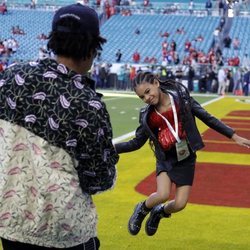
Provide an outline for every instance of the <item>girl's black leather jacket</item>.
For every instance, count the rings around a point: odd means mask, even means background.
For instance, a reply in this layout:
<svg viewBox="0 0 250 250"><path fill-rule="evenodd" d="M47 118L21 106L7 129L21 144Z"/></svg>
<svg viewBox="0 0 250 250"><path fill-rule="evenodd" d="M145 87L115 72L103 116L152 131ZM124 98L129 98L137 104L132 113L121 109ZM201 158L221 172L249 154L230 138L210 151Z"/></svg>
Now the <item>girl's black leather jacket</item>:
<svg viewBox="0 0 250 250"><path fill-rule="evenodd" d="M163 92L171 94L174 98L175 102L180 103L180 106L185 114L181 116L183 127L186 133L187 137L187 141L192 151L195 152L205 146L203 142L195 121L195 116L199 119L209 127L229 138L231 138L235 132L234 130L210 114L196 101L190 96L188 90L183 86L181 86L181 90L178 96L177 91L169 90L163 87L162 88ZM127 142L117 143L115 146L117 153L122 153L134 151L142 147L146 142L149 138L153 142L154 150L157 160L162 161L166 160L166 155L164 151L158 142L157 137L157 132L152 131L149 127L147 122L149 113L155 107L148 105L141 109L140 113L139 126L136 130L135 137Z"/></svg>

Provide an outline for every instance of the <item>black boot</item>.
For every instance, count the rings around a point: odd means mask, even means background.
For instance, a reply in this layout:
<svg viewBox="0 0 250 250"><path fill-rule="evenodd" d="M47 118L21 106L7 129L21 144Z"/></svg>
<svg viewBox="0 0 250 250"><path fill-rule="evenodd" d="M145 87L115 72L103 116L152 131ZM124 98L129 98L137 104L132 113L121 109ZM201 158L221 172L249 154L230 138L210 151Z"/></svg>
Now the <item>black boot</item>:
<svg viewBox="0 0 250 250"><path fill-rule="evenodd" d="M141 202L137 204L131 217L130 218L128 225L128 229L131 234L133 235L137 235L139 232L140 231L142 222L148 213L149 213L150 209L147 209L144 204L145 203Z"/></svg>
<svg viewBox="0 0 250 250"><path fill-rule="evenodd" d="M164 211L164 205L160 204L160 205L155 206L152 210L148 219L146 223L145 230L148 236L151 236L155 234L158 228L159 223L161 219L165 217L166 218L168 218L172 215L170 214L166 214Z"/></svg>

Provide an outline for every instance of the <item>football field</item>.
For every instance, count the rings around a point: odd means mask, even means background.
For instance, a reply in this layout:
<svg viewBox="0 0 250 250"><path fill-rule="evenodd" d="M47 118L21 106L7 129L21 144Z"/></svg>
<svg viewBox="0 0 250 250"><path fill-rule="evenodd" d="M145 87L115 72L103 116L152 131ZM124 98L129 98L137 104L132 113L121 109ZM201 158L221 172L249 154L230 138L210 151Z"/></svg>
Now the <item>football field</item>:
<svg viewBox="0 0 250 250"><path fill-rule="evenodd" d="M152 237L148 237L144 230L144 222L140 233L136 236L131 236L127 229L127 223L136 203L145 199L149 194L155 190L155 179L154 172L155 160L148 144L138 151L121 155L117 166L118 172L118 178L114 190L94 196L99 216L99 236L101 240L102 250L118 250L122 249L139 250L153 250L157 249L164 250L226 250L230 249L237 250L245 250L250 249L250 223L250 200L249 195L250 187L249 183L250 173L250 151L235 144L230 140L214 132L197 119L198 127L203 136L206 147L198 153L195 182L188 206L182 212L175 214L169 219L162 220L158 232ZM219 98L215 96L193 96L211 113L235 128L240 135L250 137L250 98L228 97ZM121 135L126 134L130 136L138 124L138 112L140 107L144 105L141 100L132 95L131 97L120 96L119 98L104 92L106 105L110 111L115 140L125 139Z"/></svg>
<svg viewBox="0 0 250 250"><path fill-rule="evenodd" d="M230 140L209 129L205 124L197 120L198 127L203 137L206 147L198 153L195 179L189 203L183 211L172 215L171 218L162 220L156 234L151 237L147 236L144 229L145 222L138 236L131 236L127 229L127 223L136 203L146 199L149 194L155 190L155 159L147 142L142 148L137 151L120 155L120 159L117 165L118 176L114 189L94 196L94 201L96 205L99 218L98 227L98 236L101 241L101 250L223 250L250 250L250 198L249 194L250 188L250 149L246 149L236 145ZM103 92L105 102L110 114L114 135L114 142L131 138L138 124L139 110L145 105L134 93ZM212 96L201 96L197 95L193 97L198 101L212 114L237 130L238 135L250 138L250 98L233 96L224 97Z"/></svg>

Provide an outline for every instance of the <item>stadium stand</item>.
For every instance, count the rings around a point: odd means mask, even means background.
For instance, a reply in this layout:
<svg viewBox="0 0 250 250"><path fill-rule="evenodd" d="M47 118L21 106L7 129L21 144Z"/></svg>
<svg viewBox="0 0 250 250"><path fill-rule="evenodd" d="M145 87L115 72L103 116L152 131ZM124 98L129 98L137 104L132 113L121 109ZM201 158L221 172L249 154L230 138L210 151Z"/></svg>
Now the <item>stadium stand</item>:
<svg viewBox="0 0 250 250"><path fill-rule="evenodd" d="M214 30L219 23L219 17L214 17L210 16L205 18L195 16L153 15L147 15L135 14L137 15L127 16L116 15L111 17L109 21L102 26L102 34L110 41L104 46L103 59L105 61L114 61L114 51L120 48L123 53L123 61L128 62L132 62L132 53L136 48L140 53L142 58L149 56L155 56L160 62L161 58L161 45L164 39L158 33L166 31L171 35L166 39L170 42L174 39L177 45L177 51L182 58L184 55L184 44L187 39L192 40L201 34L204 38L204 42L196 42L195 47L202 50L207 54L209 50L213 39L212 34ZM180 35L176 33L176 29L184 26L185 34ZM140 35L134 35L134 30L139 27L141 31Z"/></svg>
<svg viewBox="0 0 250 250"><path fill-rule="evenodd" d="M232 39L238 37L240 42L240 46L239 49L235 50L232 45L230 49L223 49L225 50L224 53L225 57L230 58L228 57L233 57L237 55L241 58L248 52L249 54L250 50L250 45L248 41L250 36L250 31L249 27L250 23L250 18L240 17L235 17L233 22L232 27L229 34Z"/></svg>
<svg viewBox="0 0 250 250"><path fill-rule="evenodd" d="M210 16L204 15L204 2L201 0L195 0L195 9L198 11L203 5L203 12L197 12L196 15L190 16L187 11L187 5L189 1L181 0L175 1L169 0L166 4L165 0L151 0L153 8L148 8L147 11L142 10L140 4L133 6L128 6L135 11L131 16L123 16L118 14L103 22L101 30L103 35L108 39L108 43L104 45L104 50L102 56L102 61L114 62L116 49L121 49L123 54L122 58L122 62L132 62L132 56L135 50L138 50L142 59L148 56L155 56L160 62L161 58L161 45L163 38L159 36L160 31L165 31L169 32L168 42L175 41L177 45L177 51L181 59L185 55L184 48L184 44L187 39L191 40L200 35L204 37L204 42L195 42L195 48L207 53L212 46L214 29L219 25L220 18L216 13ZM47 34L50 30L49 24L53 14L59 6L71 3L73 2L69 0L52 0L38 1L37 8L33 10L29 8L30 1L19 0L15 1L11 0L8 3L8 12L4 15L0 15L0 36L1 40L13 37L17 40L19 47L16 53L9 59L13 60L37 60L39 48L44 47L47 41L37 39L37 36L42 33ZM245 53L249 54L250 48L248 42L250 30L246 27L249 27L249 17L235 16L229 34L232 38L237 36L241 42L240 49L236 51L232 48L224 48L223 51L225 58L230 58L236 54L242 57ZM173 6L170 4L182 4L184 9L178 9L178 13L170 14L162 14L160 6ZM11 33L11 27L18 25L25 31L25 35L15 35ZM175 33L176 29L184 26L185 34L180 35ZM141 31L140 35L134 35L134 31L138 26ZM96 7L94 0L88 2L89 4ZM139 3L143 1L136 1Z"/></svg>
<svg viewBox="0 0 250 250"><path fill-rule="evenodd" d="M182 57L184 50L184 43L187 38L192 39L202 33L206 42L202 43L197 43L198 48L208 52L212 42L212 33L219 21L218 17L210 17L204 18L184 16L150 15L139 14L126 17L119 15L112 16L108 21L103 24L102 29L102 33L109 41L105 47L103 57L104 61L114 61L114 52L118 47L122 49L123 53L123 60L131 62L133 50L138 47L143 58L149 55L153 55L160 59L161 55L161 44L163 40L159 35L160 31L168 30L170 34L169 40L174 39L178 45L178 51ZM20 60L25 60L36 59L39 47L43 46L46 43L36 38L41 33L49 34L50 28L49 24L54 11L22 9L13 9L7 14L1 17L1 39L12 37L14 36L20 46L13 58ZM19 25L25 31L26 35L15 35L11 34L11 26ZM184 27L187 32L183 35L175 34L177 27ZM139 37L133 35L134 29L139 26L142 32Z"/></svg>

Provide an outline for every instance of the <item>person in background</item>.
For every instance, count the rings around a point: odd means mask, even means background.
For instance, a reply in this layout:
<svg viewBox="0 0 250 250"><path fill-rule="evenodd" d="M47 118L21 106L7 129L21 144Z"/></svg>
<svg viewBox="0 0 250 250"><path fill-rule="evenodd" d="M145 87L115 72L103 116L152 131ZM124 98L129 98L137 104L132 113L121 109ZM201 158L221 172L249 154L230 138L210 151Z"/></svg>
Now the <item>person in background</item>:
<svg viewBox="0 0 250 250"><path fill-rule="evenodd" d="M145 200L137 204L132 215L129 220L128 227L129 232L133 235L137 235L140 231L142 222L146 216L150 213L145 225L145 231L148 236L154 235L162 218L169 218L174 213L179 212L185 208L189 199L195 173L196 151L202 149L204 145L194 118L198 118L208 126L221 134L231 139L239 145L250 148L250 140L239 136L234 129L228 126L210 114L196 101L191 97L186 87L179 83L173 80L169 80L162 82L154 75L148 71L137 74L133 82L133 88L138 97L147 105L140 110L140 125L136 130L135 137L129 141L115 144L115 147L118 154L134 151L140 149L148 140L156 158L156 174L157 190L153 193ZM174 200L168 201L173 182L176 187Z"/></svg>
<svg viewBox="0 0 250 250"><path fill-rule="evenodd" d="M225 94L226 84L227 76L224 68L220 67L220 69L218 71L218 76L217 74L218 82L218 87L217 94L219 95L223 95Z"/></svg>
<svg viewBox="0 0 250 250"><path fill-rule="evenodd" d="M236 51L237 50L240 48L240 41L238 37L236 37L235 39L234 37L232 44L233 42L233 47Z"/></svg>
<svg viewBox="0 0 250 250"><path fill-rule="evenodd" d="M194 9L194 4L193 0L190 0L188 7L190 15L193 15Z"/></svg>
<svg viewBox="0 0 250 250"><path fill-rule="evenodd" d="M250 70L248 69L246 69L246 71L244 75L243 76L243 94L246 96L250 95L249 94L250 77Z"/></svg>
<svg viewBox="0 0 250 250"><path fill-rule="evenodd" d="M122 54L120 49L118 49L115 55L116 59L116 63L117 61L118 63L122 61L121 60Z"/></svg>
<svg viewBox="0 0 250 250"><path fill-rule="evenodd" d="M207 14L208 16L211 15L212 9L212 1L211 0L207 0L205 4L205 7L207 11Z"/></svg>
<svg viewBox="0 0 250 250"><path fill-rule="evenodd" d="M8 10L7 9L6 1L2 1L2 3L0 5L0 13L4 14L2 15L7 14Z"/></svg>
<svg viewBox="0 0 250 250"><path fill-rule="evenodd" d="M225 48L230 48L231 47L232 39L231 40L230 36L226 36L223 41L224 43Z"/></svg>
<svg viewBox="0 0 250 250"><path fill-rule="evenodd" d="M93 81L87 77L88 72L98 51L107 40L100 36L98 16L94 9L80 4L73 4L62 7L55 13L52 23L52 30L49 35L47 47L55 55L54 59L48 58L39 61L12 65L0 74L0 98L1 104L0 111L0 156L1 160L0 177L0 237L2 241L3 250L33 250L58 249L79 250L85 249L92 250L99 249L100 242L97 236L97 215L95 206L92 199L92 195L110 189L114 186L116 178L116 164L118 160L118 156L112 144L112 129L108 112L100 94L95 91Z"/></svg>
<svg viewBox="0 0 250 250"><path fill-rule="evenodd" d="M190 92L194 91L194 82L195 72L192 66L190 65L189 64L188 77L188 89Z"/></svg>

